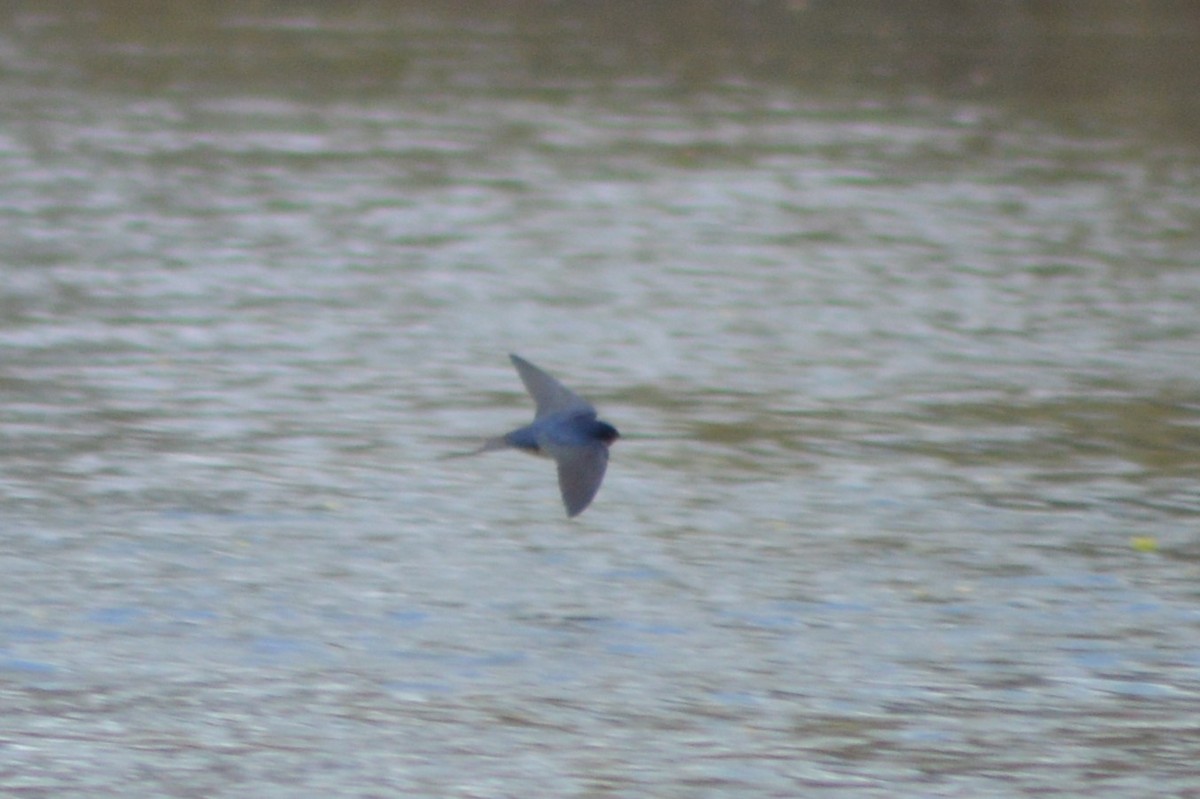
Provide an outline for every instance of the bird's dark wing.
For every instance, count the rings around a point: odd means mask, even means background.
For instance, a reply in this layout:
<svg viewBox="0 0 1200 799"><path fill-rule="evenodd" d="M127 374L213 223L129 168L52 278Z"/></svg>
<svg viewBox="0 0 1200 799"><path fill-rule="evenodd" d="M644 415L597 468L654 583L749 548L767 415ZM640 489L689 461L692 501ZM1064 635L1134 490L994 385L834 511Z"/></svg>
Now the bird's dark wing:
<svg viewBox="0 0 1200 799"><path fill-rule="evenodd" d="M519 356L512 354L510 358L527 390L536 403L535 419L553 413L575 409L582 409L594 410L588 402L572 392L547 373Z"/></svg>
<svg viewBox="0 0 1200 799"><path fill-rule="evenodd" d="M559 486L568 517L574 517L587 508L599 490L605 473L608 460L608 448L599 442L586 445L555 448L552 453L557 463Z"/></svg>

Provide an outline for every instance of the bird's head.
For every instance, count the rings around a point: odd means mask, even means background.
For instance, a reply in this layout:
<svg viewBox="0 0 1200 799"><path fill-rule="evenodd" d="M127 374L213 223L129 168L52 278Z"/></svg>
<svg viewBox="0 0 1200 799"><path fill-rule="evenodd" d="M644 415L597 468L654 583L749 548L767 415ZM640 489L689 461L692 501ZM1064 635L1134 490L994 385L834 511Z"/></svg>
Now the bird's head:
<svg viewBox="0 0 1200 799"><path fill-rule="evenodd" d="M615 427L603 421L596 421L594 425L592 433L595 439L600 441L607 445L610 445L621 436Z"/></svg>

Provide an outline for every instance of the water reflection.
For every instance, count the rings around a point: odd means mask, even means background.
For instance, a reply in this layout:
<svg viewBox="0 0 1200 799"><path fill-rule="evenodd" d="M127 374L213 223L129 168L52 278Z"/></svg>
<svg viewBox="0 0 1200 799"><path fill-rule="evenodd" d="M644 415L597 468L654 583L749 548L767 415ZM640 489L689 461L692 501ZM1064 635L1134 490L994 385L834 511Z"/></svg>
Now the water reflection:
<svg viewBox="0 0 1200 799"><path fill-rule="evenodd" d="M236 90L316 98L408 96L433 89L446 97L496 89L564 103L581 87L647 80L679 96L768 85L796 87L811 95L854 98L867 103L933 95L965 102L1017 107L1087 129L1096 121L1142 127L1146 133L1194 134L1198 117L1190 59L1200 36L1196 10L1187 5L1151 4L1096 6L1085 2L1025 5L964 2L917 9L882 3L834 4L780 0L750 4L715 4L694 0L660 3L557 4L531 0L499 6L484 2L378 2L346 7L330 5L269 9L237 3L166 3L154 15L130 13L127 1L111 0L81 8L12 5L7 12L15 40L31 47L11 51L10 57L35 74L50 75L67 68L94 86L147 94Z"/></svg>

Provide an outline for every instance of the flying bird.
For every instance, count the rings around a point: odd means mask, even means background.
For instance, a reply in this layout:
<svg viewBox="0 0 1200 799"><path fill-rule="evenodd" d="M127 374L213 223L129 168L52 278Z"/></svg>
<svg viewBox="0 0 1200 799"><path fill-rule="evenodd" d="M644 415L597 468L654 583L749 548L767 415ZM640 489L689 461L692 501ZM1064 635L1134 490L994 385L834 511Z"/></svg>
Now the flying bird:
<svg viewBox="0 0 1200 799"><path fill-rule="evenodd" d="M468 456L501 449L514 448L531 454L551 457L556 461L559 486L568 517L575 517L588 507L598 492L606 470L610 445L620 436L616 428L598 419L596 409L588 402L568 389L553 377L533 364L517 355L511 353L510 358L527 390L537 405L533 423L486 441L479 449L451 457Z"/></svg>

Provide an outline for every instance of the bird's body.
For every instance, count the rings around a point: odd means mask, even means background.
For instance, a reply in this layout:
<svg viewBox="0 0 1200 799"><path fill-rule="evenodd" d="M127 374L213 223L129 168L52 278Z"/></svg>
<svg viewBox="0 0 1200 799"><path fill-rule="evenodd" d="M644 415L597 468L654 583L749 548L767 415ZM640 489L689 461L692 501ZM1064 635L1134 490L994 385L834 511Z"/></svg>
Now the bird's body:
<svg viewBox="0 0 1200 799"><path fill-rule="evenodd" d="M471 455L506 448L513 448L532 454L553 458L557 464L560 491L569 517L577 516L590 504L598 491L606 470L609 446L620 436L615 427L598 419L595 408L545 372L517 355L509 355L526 388L537 405L534 422L501 436L490 439L479 449L465 455Z"/></svg>

